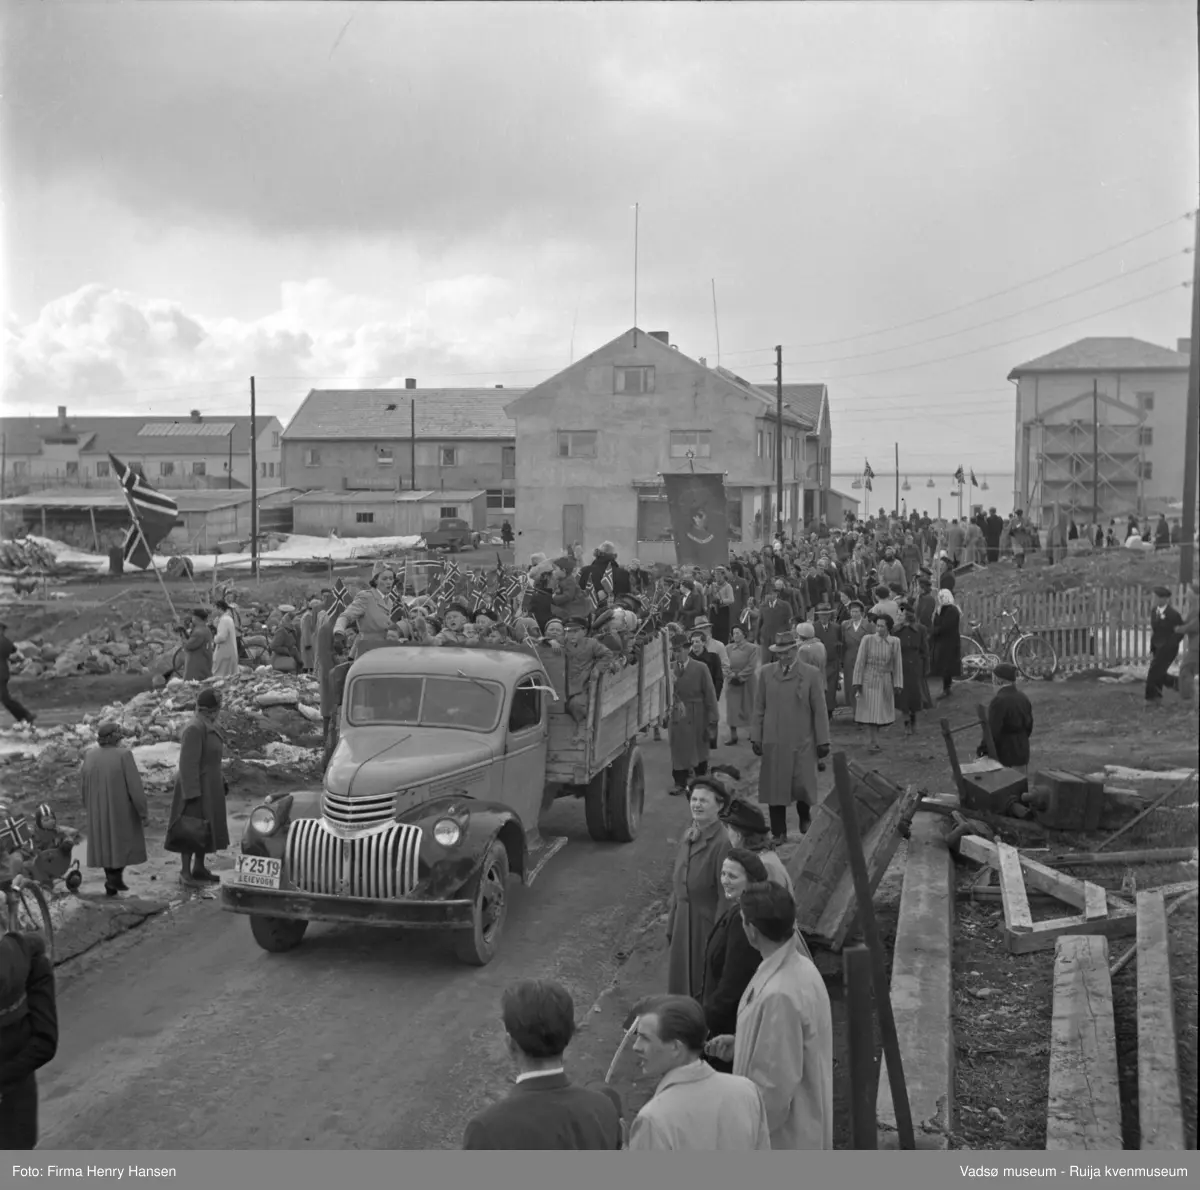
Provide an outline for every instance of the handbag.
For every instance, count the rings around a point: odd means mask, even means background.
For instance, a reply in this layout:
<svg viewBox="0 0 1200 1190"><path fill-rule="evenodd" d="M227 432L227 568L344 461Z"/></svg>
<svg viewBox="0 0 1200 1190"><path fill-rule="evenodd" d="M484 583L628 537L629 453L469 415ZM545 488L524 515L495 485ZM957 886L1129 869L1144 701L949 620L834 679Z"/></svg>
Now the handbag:
<svg viewBox="0 0 1200 1190"><path fill-rule="evenodd" d="M210 850L212 839L211 826L206 820L188 815L182 815L169 824L164 844L167 849L205 853Z"/></svg>

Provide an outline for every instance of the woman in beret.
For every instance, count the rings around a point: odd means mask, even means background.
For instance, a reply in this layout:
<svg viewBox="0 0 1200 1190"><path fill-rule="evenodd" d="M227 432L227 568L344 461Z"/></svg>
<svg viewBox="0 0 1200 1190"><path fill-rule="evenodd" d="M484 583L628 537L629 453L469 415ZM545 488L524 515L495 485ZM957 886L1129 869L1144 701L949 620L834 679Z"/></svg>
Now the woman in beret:
<svg viewBox="0 0 1200 1190"><path fill-rule="evenodd" d="M128 889L122 877L125 867L145 863L147 859L144 830L149 820L148 808L140 775L132 752L121 744L122 731L118 722L106 721L99 725L97 746L89 749L84 758L81 774L81 794L87 817L87 867L104 869L106 894L111 898Z"/></svg>

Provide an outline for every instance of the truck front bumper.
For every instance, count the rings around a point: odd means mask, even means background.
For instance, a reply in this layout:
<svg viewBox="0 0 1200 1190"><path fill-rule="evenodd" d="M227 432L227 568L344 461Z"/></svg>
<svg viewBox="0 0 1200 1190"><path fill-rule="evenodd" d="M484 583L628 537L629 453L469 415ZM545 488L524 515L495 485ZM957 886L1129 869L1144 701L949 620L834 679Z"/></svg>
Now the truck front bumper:
<svg viewBox="0 0 1200 1190"><path fill-rule="evenodd" d="M230 912L309 921L323 921L363 925L400 927L412 929L467 929L473 926L474 903L470 900L377 900L315 894L289 889L267 889L241 885L223 880L221 888L221 908Z"/></svg>

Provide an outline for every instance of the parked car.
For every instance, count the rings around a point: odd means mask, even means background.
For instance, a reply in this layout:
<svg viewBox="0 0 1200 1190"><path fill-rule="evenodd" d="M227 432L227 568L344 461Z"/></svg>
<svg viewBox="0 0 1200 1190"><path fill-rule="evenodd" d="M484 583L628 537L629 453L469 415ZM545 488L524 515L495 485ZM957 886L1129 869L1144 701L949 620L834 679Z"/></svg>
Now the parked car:
<svg viewBox="0 0 1200 1190"><path fill-rule="evenodd" d="M476 536L470 525L462 518L443 518L439 520L437 529L425 533L426 547L430 549L446 549L452 552L458 552L474 544Z"/></svg>
<svg viewBox="0 0 1200 1190"><path fill-rule="evenodd" d="M268 952L288 951L300 943L311 921L453 930L459 959L481 967L497 953L507 914L510 875L529 885L567 839L542 836L538 819L557 797L582 797L589 834L598 841L632 842L638 833L644 797L644 764L636 736L659 720L671 703L666 633L650 641L631 665L597 679L586 738L576 743L574 722L563 708L562 654L517 647L441 647L414 645L379 648L360 656L348 672L340 718L340 737L320 789L273 795L251 812L235 867L221 887L223 909L249 915L254 938Z"/></svg>

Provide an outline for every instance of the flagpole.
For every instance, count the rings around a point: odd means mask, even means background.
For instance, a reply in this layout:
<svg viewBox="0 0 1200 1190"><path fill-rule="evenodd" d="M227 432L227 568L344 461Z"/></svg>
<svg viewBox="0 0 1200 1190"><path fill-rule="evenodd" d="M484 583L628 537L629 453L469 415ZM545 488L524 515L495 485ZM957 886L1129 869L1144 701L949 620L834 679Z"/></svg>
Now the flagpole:
<svg viewBox="0 0 1200 1190"><path fill-rule="evenodd" d="M155 562L153 553L148 544L138 518L134 512L126 494L127 504L130 508L137 534L150 559L150 565L153 570L174 617L179 620L179 614L172 600L163 578Z"/></svg>

